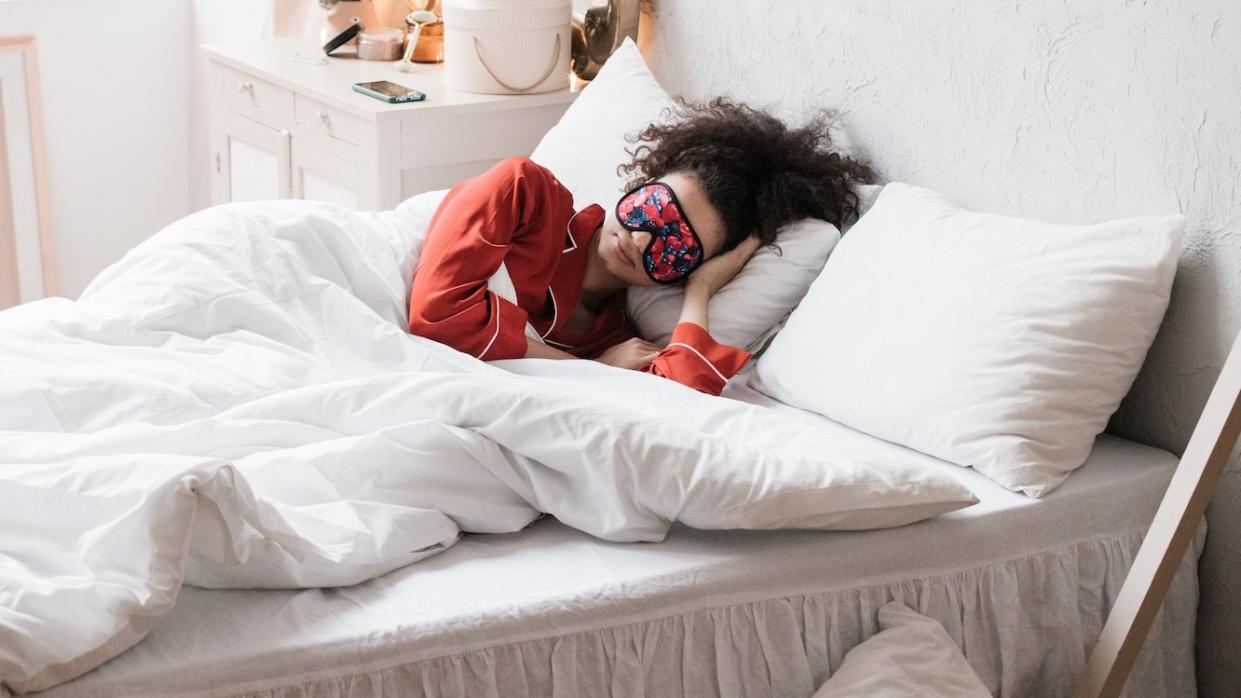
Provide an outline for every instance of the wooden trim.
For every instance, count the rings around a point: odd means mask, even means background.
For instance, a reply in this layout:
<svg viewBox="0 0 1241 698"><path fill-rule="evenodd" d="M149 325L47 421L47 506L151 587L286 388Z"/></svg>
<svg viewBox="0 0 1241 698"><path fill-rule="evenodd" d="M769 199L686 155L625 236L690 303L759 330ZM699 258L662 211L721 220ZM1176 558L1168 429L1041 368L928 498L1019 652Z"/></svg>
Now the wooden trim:
<svg viewBox="0 0 1241 698"><path fill-rule="evenodd" d="M20 303L20 285L18 281L18 268L15 227L16 223L13 210L6 136L2 126L4 122L4 96L0 93L0 310Z"/></svg>
<svg viewBox="0 0 1241 698"><path fill-rule="evenodd" d="M14 36L0 36L0 50L10 50L23 49L29 45L33 45L35 38L33 35L16 35Z"/></svg>
<svg viewBox="0 0 1241 698"><path fill-rule="evenodd" d="M55 239L52 226L51 202L40 82L37 59L37 47L35 37L31 35L0 37L0 51L14 51L22 53L23 63L25 69L26 93L34 176L34 184L42 269L43 290L45 296L55 295L58 289L56 267Z"/></svg>
<svg viewBox="0 0 1241 698"><path fill-rule="evenodd" d="M56 295L58 289L55 240L52 227L51 199L42 104L41 84L39 75L35 40L32 36L26 48L27 91L35 176L35 183L39 223L39 231L42 254L44 293L48 296Z"/></svg>
<svg viewBox="0 0 1241 698"><path fill-rule="evenodd" d="M1078 698L1110 698L1119 695L1177 570L1195 534L1241 430L1241 339L1240 335L1235 341L1128 575L1125 580L1077 687Z"/></svg>

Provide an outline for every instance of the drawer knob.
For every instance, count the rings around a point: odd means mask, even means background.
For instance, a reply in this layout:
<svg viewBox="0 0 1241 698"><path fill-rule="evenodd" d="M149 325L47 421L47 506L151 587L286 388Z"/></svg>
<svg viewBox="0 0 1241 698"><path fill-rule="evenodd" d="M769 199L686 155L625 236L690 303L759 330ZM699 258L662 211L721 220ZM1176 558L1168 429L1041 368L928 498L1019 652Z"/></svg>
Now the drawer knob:
<svg viewBox="0 0 1241 698"><path fill-rule="evenodd" d="M249 93L252 97L254 94L254 84L250 82L240 82L238 85L238 92L244 94Z"/></svg>
<svg viewBox="0 0 1241 698"><path fill-rule="evenodd" d="M325 111L318 111L317 115L320 122L324 127L330 128L330 115Z"/></svg>

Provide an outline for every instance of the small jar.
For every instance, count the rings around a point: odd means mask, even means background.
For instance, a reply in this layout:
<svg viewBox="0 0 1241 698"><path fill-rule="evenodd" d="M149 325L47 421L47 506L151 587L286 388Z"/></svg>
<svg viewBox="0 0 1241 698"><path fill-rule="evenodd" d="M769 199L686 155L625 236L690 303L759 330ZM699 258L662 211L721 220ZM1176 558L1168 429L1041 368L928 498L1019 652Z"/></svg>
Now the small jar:
<svg viewBox="0 0 1241 698"><path fill-rule="evenodd" d="M379 29L360 33L357 42L357 55L359 59L375 61L392 61L399 60L402 56L402 48L404 33L398 29Z"/></svg>

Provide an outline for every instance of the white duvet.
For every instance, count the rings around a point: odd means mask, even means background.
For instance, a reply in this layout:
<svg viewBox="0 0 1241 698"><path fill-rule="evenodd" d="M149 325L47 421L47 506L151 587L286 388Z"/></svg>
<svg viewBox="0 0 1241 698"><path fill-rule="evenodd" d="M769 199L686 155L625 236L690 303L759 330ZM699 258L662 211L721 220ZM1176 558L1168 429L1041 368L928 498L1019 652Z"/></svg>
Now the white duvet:
<svg viewBox="0 0 1241 698"><path fill-rule="evenodd" d="M619 541L660 541L673 520L702 528L868 528L901 525L975 502L964 487L871 438L811 439L762 409L699 394L665 380L589 362L517 361L492 366L405 332L405 297L419 239L435 202L415 199L394 213L366 214L301 202L231 205L191 216L151 238L99 276L76 302L54 298L0 312L0 693L39 690L81 674L138 642L172 606L183 583L212 587L292 587L354 584L443 551L465 532L514 532L544 513L601 538Z"/></svg>

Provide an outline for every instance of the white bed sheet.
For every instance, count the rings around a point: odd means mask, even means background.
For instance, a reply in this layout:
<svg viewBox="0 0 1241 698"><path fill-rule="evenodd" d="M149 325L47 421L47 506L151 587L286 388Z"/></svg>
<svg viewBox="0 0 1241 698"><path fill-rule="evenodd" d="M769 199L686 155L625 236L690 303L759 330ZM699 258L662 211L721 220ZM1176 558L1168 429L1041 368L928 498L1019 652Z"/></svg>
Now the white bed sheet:
<svg viewBox="0 0 1241 698"><path fill-rule="evenodd" d="M514 535L469 535L450 551L352 588L293 591L213 591L186 587L171 614L138 646L79 679L39 695L58 698L109 695L411 695L544 694L676 695L686 693L809 695L851 647L878 630L874 614L891 597L941 621L991 688L1007 695L1038 695L1070 680L1063 675L1080 667L1177 463L1168 452L1103 435L1085 465L1054 493L1038 501L1006 490L971 470L942 465L979 495L979 505L903 528L860 532L707 532L678 527L660 544L605 543L547 518ZM1195 554L1188 556L1133 679L1143 695L1193 695L1193 632L1197 595ZM731 397L784 409L792 419L819 419L734 385ZM1048 652L1023 636L1031 629L1054 648L1053 656L1029 656L1038 671L1022 668L1009 654ZM697 665L705 641L710 665Z"/></svg>

